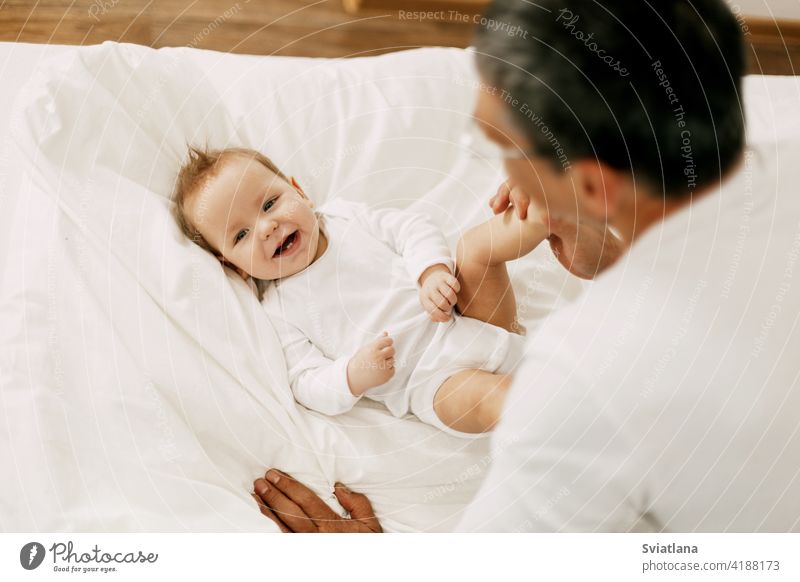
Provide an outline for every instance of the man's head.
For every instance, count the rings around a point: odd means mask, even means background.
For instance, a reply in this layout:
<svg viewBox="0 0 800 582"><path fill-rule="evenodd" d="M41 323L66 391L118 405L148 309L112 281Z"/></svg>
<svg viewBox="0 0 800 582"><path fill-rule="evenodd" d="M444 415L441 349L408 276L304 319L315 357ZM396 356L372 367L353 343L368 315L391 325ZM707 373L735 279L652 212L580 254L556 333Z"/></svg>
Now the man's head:
<svg viewBox="0 0 800 582"><path fill-rule="evenodd" d="M491 5L476 38L477 66L483 81L496 91L480 93L476 116L489 137L504 147L515 147L529 154L526 159L509 159L506 163L509 175L555 223L615 225L626 235L626 244L650 221L647 211L660 216L720 182L739 160L744 144L744 119L739 87L745 64L741 30L723 0L622 0L578 1L568 8L554 0L541 0L534 3L498 0Z"/></svg>
<svg viewBox="0 0 800 582"><path fill-rule="evenodd" d="M184 233L192 240L216 256L224 264L231 266L246 280L251 275L255 280L266 281L286 277L304 269L316 258L320 233L319 226L312 203L293 179L289 179L267 158L257 151L240 148L205 151L190 147L189 158L179 173L174 198L174 214Z"/></svg>

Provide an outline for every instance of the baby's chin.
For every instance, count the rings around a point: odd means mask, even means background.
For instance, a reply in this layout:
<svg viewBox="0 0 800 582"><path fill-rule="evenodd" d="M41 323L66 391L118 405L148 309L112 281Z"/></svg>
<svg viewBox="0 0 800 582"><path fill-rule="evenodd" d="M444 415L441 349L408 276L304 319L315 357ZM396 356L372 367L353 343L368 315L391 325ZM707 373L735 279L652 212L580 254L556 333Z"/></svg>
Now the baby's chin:
<svg viewBox="0 0 800 582"><path fill-rule="evenodd" d="M305 238L301 233L301 238L299 243L301 246L292 256L282 259L274 258L267 264L261 264L259 269L254 269L250 276L255 278L267 281L286 278L306 269L315 260L319 236L312 236L312 244L306 245L303 240Z"/></svg>
<svg viewBox="0 0 800 582"><path fill-rule="evenodd" d="M297 262L278 268L267 269L257 272L265 275L260 277L258 274L251 274L252 277L267 281L279 280L293 275L305 269L312 262L309 260L298 260Z"/></svg>

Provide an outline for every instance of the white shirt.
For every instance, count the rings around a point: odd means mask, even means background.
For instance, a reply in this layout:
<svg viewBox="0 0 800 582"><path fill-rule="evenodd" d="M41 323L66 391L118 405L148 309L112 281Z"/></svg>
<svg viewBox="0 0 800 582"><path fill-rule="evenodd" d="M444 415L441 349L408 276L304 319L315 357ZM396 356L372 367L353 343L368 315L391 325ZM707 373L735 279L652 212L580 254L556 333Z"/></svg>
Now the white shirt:
<svg viewBox="0 0 800 582"><path fill-rule="evenodd" d="M365 204L336 199L324 204L317 213L329 245L323 255L301 272L276 281L267 288L262 302L276 328L286 357L290 384L296 400L308 408L332 416L348 411L360 399L351 393L347 380L347 363L357 351L386 331L395 340L395 375L385 384L368 391L366 397L383 402L396 417L408 413L409 401L406 386L417 362L441 325L431 321L420 302L418 279L428 267L443 263L453 270L454 264L446 239L440 229L424 215L396 209L370 209Z"/></svg>
<svg viewBox="0 0 800 582"><path fill-rule="evenodd" d="M800 531L800 191L800 148L795 144L749 149L742 165L717 192L707 194L644 233L620 262L596 280L579 302L552 315L529 340L526 357L517 372L501 421L493 437L493 463L486 479L457 529L470 531Z"/></svg>

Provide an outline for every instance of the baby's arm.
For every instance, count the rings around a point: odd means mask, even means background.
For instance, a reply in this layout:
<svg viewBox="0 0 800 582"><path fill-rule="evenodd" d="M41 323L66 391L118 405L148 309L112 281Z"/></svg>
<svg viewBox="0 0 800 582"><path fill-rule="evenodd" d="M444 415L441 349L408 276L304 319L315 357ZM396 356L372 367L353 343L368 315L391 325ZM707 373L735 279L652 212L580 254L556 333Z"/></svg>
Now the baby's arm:
<svg viewBox="0 0 800 582"><path fill-rule="evenodd" d="M392 208L372 209L363 204L355 204L354 209L359 222L374 236L385 243L403 258L412 279L419 284L421 276L430 266L443 265L452 273L454 269L454 261L445 236L432 220L424 214Z"/></svg>
<svg viewBox="0 0 800 582"><path fill-rule="evenodd" d="M454 275L454 262L446 239L440 228L428 217L424 214L391 208L374 210L359 204L358 218L369 232L388 245L398 254L403 257L407 270L420 289L420 302L433 321L444 322L450 319L452 309L455 305L459 284Z"/></svg>
<svg viewBox="0 0 800 582"><path fill-rule="evenodd" d="M337 415L349 411L368 389L383 384L394 375L394 350L392 338L384 336L372 342L351 356L344 356L334 360L327 357L296 327L275 313L269 314L280 339L286 359L290 385L296 401L308 408L327 415Z"/></svg>
<svg viewBox="0 0 800 582"><path fill-rule="evenodd" d="M334 360L326 357L318 347L314 345L302 331L284 318L283 314L277 309L267 309L268 313L281 343L286 360L289 383L296 400L305 407L327 415L336 415L349 411L361 397L351 392L347 382L347 367L350 357L341 357Z"/></svg>

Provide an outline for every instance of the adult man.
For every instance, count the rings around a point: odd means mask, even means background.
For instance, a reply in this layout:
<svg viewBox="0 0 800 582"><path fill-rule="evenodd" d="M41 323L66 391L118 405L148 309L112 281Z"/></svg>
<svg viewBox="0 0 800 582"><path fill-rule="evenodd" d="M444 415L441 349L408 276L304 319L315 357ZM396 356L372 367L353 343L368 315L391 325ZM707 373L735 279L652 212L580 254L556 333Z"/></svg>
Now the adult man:
<svg viewBox="0 0 800 582"><path fill-rule="evenodd" d="M800 301L793 279L800 253L800 201L793 195L799 146L754 144L745 149L740 80L744 66L741 31L723 0L666 0L658 2L577 2L568 10L555 1L494 3L477 38L478 69L485 83L495 89L481 94L475 114L487 135L507 151L506 169L516 189L513 203L521 213L532 203L549 218L551 245L567 268L586 275L598 261L583 264L581 257L598 257L597 238L580 235L611 225L629 250L597 278L581 301L552 315L529 341L493 439L492 469L457 529L468 531L789 531L800 529L800 425L797 421L800 333L796 330ZM288 478L265 490L265 480L254 483L260 500L282 514L297 510L315 527L376 529L366 499L345 491L336 492L355 519L338 523L305 503L285 505L303 487ZM509 203L506 189L494 201L498 212ZM516 25L527 35L503 34Z"/></svg>

